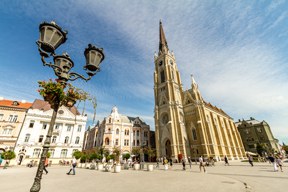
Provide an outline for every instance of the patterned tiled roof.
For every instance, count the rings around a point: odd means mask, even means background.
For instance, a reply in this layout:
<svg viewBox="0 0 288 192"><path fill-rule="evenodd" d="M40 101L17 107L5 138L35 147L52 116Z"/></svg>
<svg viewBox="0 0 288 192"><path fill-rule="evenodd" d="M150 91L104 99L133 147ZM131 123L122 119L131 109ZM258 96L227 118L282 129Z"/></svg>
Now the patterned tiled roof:
<svg viewBox="0 0 288 192"><path fill-rule="evenodd" d="M6 100L2 99L4 100L0 100L0 107L16 108L21 109L29 109L32 105L32 103L28 102L23 102L10 100Z"/></svg>

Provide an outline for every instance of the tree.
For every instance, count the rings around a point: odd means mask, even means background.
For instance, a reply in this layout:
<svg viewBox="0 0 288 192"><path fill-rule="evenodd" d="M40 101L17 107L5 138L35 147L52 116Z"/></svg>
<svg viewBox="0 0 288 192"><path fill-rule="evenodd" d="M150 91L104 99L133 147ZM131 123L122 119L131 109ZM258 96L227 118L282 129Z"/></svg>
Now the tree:
<svg viewBox="0 0 288 192"><path fill-rule="evenodd" d="M267 152L267 151L263 143L258 143L256 147L257 152L261 157L263 153L263 152Z"/></svg>
<svg viewBox="0 0 288 192"><path fill-rule="evenodd" d="M8 166L9 164L11 159L14 159L16 156L14 151L8 150L10 151L6 151L1 154L2 159L6 160L7 162L8 160Z"/></svg>
<svg viewBox="0 0 288 192"><path fill-rule="evenodd" d="M134 147L132 150L132 154L136 156L137 157L139 157L141 153L142 149L139 147Z"/></svg>
<svg viewBox="0 0 288 192"><path fill-rule="evenodd" d="M120 157L121 151L118 147L114 147L113 150L114 159L118 165L120 162Z"/></svg>
<svg viewBox="0 0 288 192"><path fill-rule="evenodd" d="M128 153L126 153L122 155L123 159L129 159L131 155Z"/></svg>
<svg viewBox="0 0 288 192"><path fill-rule="evenodd" d="M155 157L156 156L155 152L154 148L153 150L150 146L145 148L144 149L144 153L149 156L148 157L149 162L151 162L151 158Z"/></svg>
<svg viewBox="0 0 288 192"><path fill-rule="evenodd" d="M81 158L83 154L82 152L77 150L77 151L74 152L73 155L77 160Z"/></svg>

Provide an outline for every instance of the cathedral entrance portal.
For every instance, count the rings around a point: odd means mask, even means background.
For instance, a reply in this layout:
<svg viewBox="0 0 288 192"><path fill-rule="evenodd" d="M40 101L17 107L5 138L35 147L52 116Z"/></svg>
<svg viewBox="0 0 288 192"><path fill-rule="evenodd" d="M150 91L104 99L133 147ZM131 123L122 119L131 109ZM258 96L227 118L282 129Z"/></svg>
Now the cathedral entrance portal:
<svg viewBox="0 0 288 192"><path fill-rule="evenodd" d="M167 140L165 144L165 146L166 158L170 159L172 154L171 151L171 144L170 140Z"/></svg>

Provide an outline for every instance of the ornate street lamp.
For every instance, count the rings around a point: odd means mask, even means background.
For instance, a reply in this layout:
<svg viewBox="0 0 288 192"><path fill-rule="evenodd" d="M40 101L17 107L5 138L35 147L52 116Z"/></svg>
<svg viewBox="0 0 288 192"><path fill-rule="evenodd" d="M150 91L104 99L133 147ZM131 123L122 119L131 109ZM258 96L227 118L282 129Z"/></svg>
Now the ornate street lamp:
<svg viewBox="0 0 288 192"><path fill-rule="evenodd" d="M80 78L86 81L90 80L100 69L100 64L105 58L102 48L98 48L88 43L88 48L85 49L84 54L86 61L86 66L85 64L84 69L89 77L84 77L84 76L74 72L70 72L73 67L74 67L74 63L67 53L63 53L62 55L56 55L55 52L56 49L67 40L68 31L63 31L61 27L57 25L53 20L51 23L44 22L40 24L39 29L40 33L40 37L36 44L38 45L38 49L41 56L41 60L44 66L48 66L53 68L54 72L58 79L64 89L66 87L67 81L73 81ZM51 120L44 144L40 160L34 182L29 192L39 192L41 188L41 181L45 160L50 146L52 134L57 114L58 109L62 104L61 100L58 95L54 97L54 98L48 101L53 111ZM45 58L49 58L53 56L53 63L46 62ZM74 105L69 105L70 108Z"/></svg>

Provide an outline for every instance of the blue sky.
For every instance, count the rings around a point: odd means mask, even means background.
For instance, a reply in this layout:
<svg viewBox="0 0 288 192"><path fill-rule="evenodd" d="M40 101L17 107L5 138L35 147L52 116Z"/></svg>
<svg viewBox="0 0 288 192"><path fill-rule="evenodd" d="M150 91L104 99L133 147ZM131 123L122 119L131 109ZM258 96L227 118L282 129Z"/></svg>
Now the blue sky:
<svg viewBox="0 0 288 192"><path fill-rule="evenodd" d="M29 1L11 0L2 0L0 6L0 19L1 23L0 38L0 96L8 99L17 100L25 99L31 102L36 98L41 98L37 91L37 80L46 80L55 77L52 69L43 66L35 43L38 39L39 33L38 27L41 22L54 20L60 26L68 31L68 41L56 50L57 54L67 51L75 64L73 71L84 74L82 68L85 62L83 53L88 42L104 48L106 58L101 66L101 71L87 83L80 80L73 82L74 85L82 88L91 94L97 97L97 120L101 120L109 114L115 104L118 108L120 113L131 116L141 116L154 130L154 94L153 90L154 52L158 51L159 35L159 20L162 19L165 32L169 47L174 52L181 77L184 89L188 89L190 85L190 74L194 75L204 99L222 109L236 121L243 118L247 119L251 117L261 121L266 120L270 125L275 137L284 142L288 143L287 127L288 107L288 1L220 1L206 0L136 1L120 0L116 1L108 0L51 1L33 0ZM86 111L91 122L93 115L91 104Z"/></svg>

